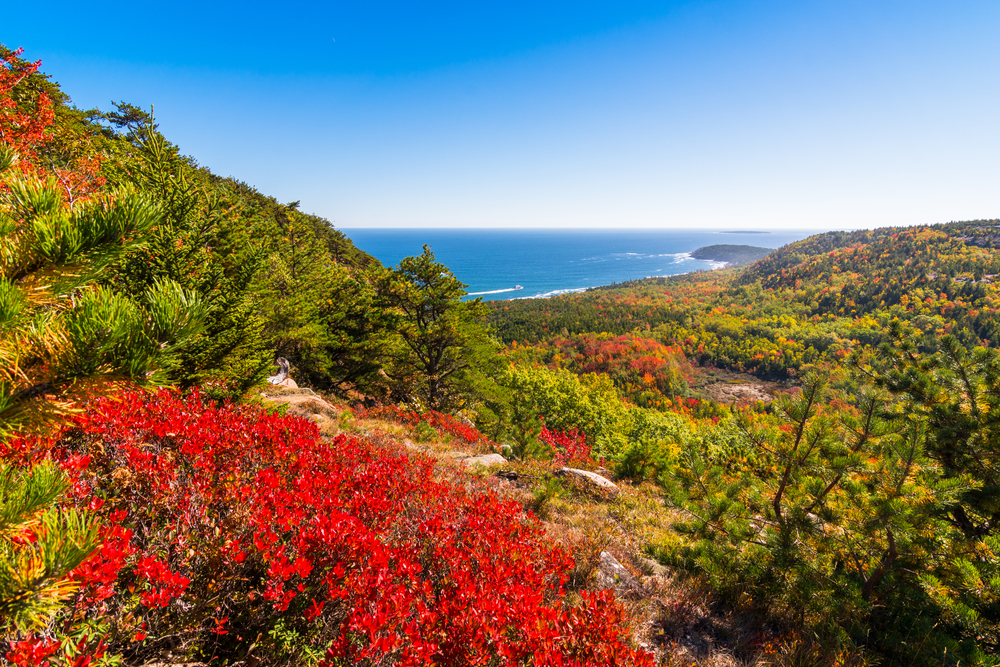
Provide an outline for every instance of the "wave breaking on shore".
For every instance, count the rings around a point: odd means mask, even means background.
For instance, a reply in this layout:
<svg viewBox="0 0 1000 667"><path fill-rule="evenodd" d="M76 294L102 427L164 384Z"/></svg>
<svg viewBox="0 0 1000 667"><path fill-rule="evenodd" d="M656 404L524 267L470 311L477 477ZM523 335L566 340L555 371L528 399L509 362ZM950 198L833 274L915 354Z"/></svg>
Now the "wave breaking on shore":
<svg viewBox="0 0 1000 667"><path fill-rule="evenodd" d="M592 287L583 287L581 288L574 288L560 289L528 296L516 297L511 300L518 299L538 299L549 298L565 294L584 292Z"/></svg>
<svg viewBox="0 0 1000 667"><path fill-rule="evenodd" d="M466 293L466 296L478 296L504 293L508 292L519 291L523 289L523 287L519 285L511 288L505 288L494 290L476 292L472 292Z"/></svg>

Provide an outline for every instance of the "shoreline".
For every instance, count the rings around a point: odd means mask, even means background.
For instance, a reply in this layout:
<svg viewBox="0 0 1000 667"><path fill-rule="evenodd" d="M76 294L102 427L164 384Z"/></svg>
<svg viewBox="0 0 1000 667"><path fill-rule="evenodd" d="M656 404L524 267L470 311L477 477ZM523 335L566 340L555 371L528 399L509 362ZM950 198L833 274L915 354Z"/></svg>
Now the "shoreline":
<svg viewBox="0 0 1000 667"><path fill-rule="evenodd" d="M711 271L747 265L771 253L777 249L745 245L720 244L711 246L701 247L689 252L675 254L679 262L690 259L702 261L712 264L707 270ZM618 282L607 284L576 288L561 288L534 295L492 299L486 301L511 301L541 299L547 299L568 294L583 293L591 290L612 288L619 284ZM678 276L696 272L706 269L694 269L666 275L649 275L624 282L630 282ZM466 294L466 296L475 297L517 291L513 287Z"/></svg>
<svg viewBox="0 0 1000 667"><path fill-rule="evenodd" d="M706 269L697 269L664 275L649 275L620 282L577 288L562 288L534 295L492 299L485 300L484 302L506 302L526 300L549 299L569 294L577 294L595 290L613 288L623 284L648 280L673 278L703 271L713 271L725 269L733 266L730 262L713 260L701 260L716 264ZM462 298L516 291L511 288L495 290L484 292L468 293Z"/></svg>

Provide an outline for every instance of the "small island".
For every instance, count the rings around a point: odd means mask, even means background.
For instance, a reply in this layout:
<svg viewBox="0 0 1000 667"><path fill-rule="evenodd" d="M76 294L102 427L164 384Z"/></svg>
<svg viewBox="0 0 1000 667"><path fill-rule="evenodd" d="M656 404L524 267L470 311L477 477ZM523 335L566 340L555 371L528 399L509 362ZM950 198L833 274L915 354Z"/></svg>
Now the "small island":
<svg viewBox="0 0 1000 667"><path fill-rule="evenodd" d="M702 260L724 262L732 266L746 265L754 262L773 252L773 249L746 245L719 244L700 248L691 253L691 257Z"/></svg>

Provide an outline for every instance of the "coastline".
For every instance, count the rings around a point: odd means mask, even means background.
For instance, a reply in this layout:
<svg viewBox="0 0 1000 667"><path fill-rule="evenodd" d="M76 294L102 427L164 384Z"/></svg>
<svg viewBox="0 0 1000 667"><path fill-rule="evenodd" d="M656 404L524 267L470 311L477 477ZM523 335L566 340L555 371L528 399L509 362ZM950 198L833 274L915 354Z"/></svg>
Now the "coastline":
<svg viewBox="0 0 1000 667"><path fill-rule="evenodd" d="M725 269L733 266L729 261L703 260L714 264L706 269L700 268L682 272L664 275L649 275L627 281L577 288L556 289L545 293L526 296L519 296L507 298L491 299L491 301L501 301L505 302L521 300L548 299L569 294L583 293L593 290L613 288L626 283L648 280L672 278L702 271L713 271ZM464 296L470 297L514 291L513 289L504 289L487 292L468 293Z"/></svg>
<svg viewBox="0 0 1000 667"><path fill-rule="evenodd" d="M721 233L714 230L659 230L623 232L619 230L459 230L427 229L349 230L358 248L376 257L384 266L391 267L406 257L418 254L424 244L430 246L437 261L447 266L458 279L467 285L468 300L480 298L484 301L550 297L633 280L729 267L738 263L731 257L715 253L699 258L699 250L722 244L767 245L775 248L810 236L810 231L777 231L766 234Z"/></svg>
<svg viewBox="0 0 1000 667"><path fill-rule="evenodd" d="M699 248L687 253L675 253L679 261L690 259L705 261L711 264L708 270L714 271L737 266L747 265L774 251L775 249L744 245L713 245ZM567 294L582 293L592 290L611 288L620 283L612 283L579 288L558 289L536 295L512 297L507 299L494 299L501 301L509 301L533 299L546 299ZM666 275L649 275L635 280L646 280L670 277L694 273L703 269L691 269L693 270ZM477 296L514 291L513 288L502 289L484 292L470 293L465 296Z"/></svg>

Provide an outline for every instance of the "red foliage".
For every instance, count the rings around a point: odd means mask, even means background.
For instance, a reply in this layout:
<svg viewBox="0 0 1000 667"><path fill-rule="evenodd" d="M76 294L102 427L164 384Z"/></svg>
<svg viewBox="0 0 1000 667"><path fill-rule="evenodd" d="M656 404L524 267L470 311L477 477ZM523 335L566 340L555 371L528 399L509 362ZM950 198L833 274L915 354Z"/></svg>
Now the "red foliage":
<svg viewBox="0 0 1000 667"><path fill-rule="evenodd" d="M667 409L673 397L685 394L694 372L680 345L666 345L655 339L636 333L615 336L589 333L567 338L557 338L534 346L533 357L553 368L564 368L580 375L591 373L607 374L623 397L641 407Z"/></svg>
<svg viewBox="0 0 1000 667"><path fill-rule="evenodd" d="M38 70L41 61L30 63L19 58L24 49L13 51L6 51L0 45L0 142L10 146L21 156L21 170L27 170L35 155L34 150L37 146L45 141L45 132L55 119L52 100L44 92L40 92L32 99L26 99L24 95L18 95L15 88Z"/></svg>
<svg viewBox="0 0 1000 667"><path fill-rule="evenodd" d="M586 443L586 434L575 429L563 431L552 431L543 425L537 438L551 449L554 455L554 463L558 466L564 466L571 462L596 465L595 461L590 457L591 447Z"/></svg>
<svg viewBox="0 0 1000 667"><path fill-rule="evenodd" d="M114 619L109 643L138 657L157 637L182 633L208 657L243 651L280 622L327 649L329 664L389 663L401 665L447 664L652 665L651 657L627 647L627 618L610 593L584 594L578 606L568 605L564 588L573 559L547 540L541 526L512 501L502 499L470 480L461 485L434 480L430 459L413 458L360 439L321 440L314 425L294 417L271 415L243 406L215 407L199 398L165 391L152 395L136 393L98 401L48 453L74 475L75 502L105 518L105 545L73 573L84 586L78 596L75 613ZM436 418L438 428L459 424ZM574 436L560 433L557 437L575 443Z"/></svg>
<svg viewBox="0 0 1000 667"><path fill-rule="evenodd" d="M103 638L94 639L90 636L85 636L78 641L63 642L35 637L10 642L10 648L4 657L14 667L87 667L103 658L106 653L107 648Z"/></svg>
<svg viewBox="0 0 1000 667"><path fill-rule="evenodd" d="M99 174L101 159L95 156L77 158L70 163L70 168L53 167L52 172L62 190L66 203L72 204L90 197L106 184L106 179Z"/></svg>
<svg viewBox="0 0 1000 667"><path fill-rule="evenodd" d="M13 148L19 159L14 168L24 174L35 173L43 177L53 177L62 191L65 203L72 205L91 196L105 185L106 179L100 175L101 160L78 134L54 124L56 117L53 100L42 90L33 90L29 87L32 77L36 78L41 61L31 63L21 59L22 49L11 51L0 45L0 142ZM42 146L51 146L53 142L62 145L65 154L58 160L39 160L38 151Z"/></svg>
<svg viewBox="0 0 1000 667"><path fill-rule="evenodd" d="M359 417L368 418L380 418L410 425L415 425L424 422L440 431L444 431L470 444L489 442L488 438L480 433L475 427L461 421L450 415L434 411L429 411L422 413L392 405L369 409L362 409L357 413Z"/></svg>
<svg viewBox="0 0 1000 667"><path fill-rule="evenodd" d="M38 638L30 638L25 640L12 642L10 651L6 654L6 658L14 665L19 665L38 667L48 667L50 663L49 658L60 649L60 641L49 641Z"/></svg>

